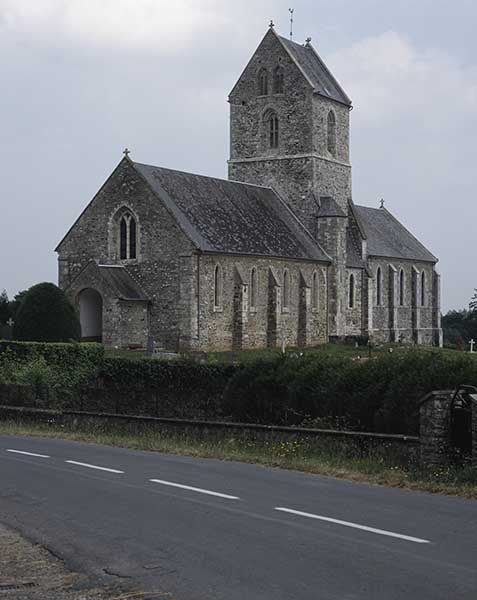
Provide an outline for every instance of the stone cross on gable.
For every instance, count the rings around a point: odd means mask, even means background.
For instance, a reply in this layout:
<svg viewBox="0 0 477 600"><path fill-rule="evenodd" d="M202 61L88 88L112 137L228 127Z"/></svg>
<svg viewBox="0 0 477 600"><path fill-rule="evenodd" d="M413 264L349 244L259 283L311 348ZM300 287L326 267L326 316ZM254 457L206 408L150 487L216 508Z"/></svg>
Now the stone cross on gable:
<svg viewBox="0 0 477 600"><path fill-rule="evenodd" d="M470 348L470 352L473 353L474 351L474 346L476 342L475 343L474 339L471 339L469 342Z"/></svg>
<svg viewBox="0 0 477 600"><path fill-rule="evenodd" d="M123 152L123 154L127 157L128 157L131 151L126 147Z"/></svg>

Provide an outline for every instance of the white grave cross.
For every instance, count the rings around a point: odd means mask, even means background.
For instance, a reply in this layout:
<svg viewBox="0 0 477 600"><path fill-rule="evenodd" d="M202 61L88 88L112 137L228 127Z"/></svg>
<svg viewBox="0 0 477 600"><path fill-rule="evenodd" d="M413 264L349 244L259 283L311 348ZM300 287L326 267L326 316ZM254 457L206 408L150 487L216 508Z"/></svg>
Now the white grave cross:
<svg viewBox="0 0 477 600"><path fill-rule="evenodd" d="M470 352L473 353L474 351L474 346L476 342L475 343L474 339L471 339L469 342L470 348Z"/></svg>
<svg viewBox="0 0 477 600"><path fill-rule="evenodd" d="M13 319L10 317L6 324L10 327L13 327L14 323L15 323Z"/></svg>

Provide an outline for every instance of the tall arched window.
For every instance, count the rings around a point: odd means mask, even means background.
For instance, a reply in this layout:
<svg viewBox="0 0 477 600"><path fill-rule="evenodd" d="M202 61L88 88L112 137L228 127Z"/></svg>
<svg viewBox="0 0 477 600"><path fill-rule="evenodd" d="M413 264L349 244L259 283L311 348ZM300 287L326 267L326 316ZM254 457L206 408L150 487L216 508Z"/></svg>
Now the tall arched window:
<svg viewBox="0 0 477 600"><path fill-rule="evenodd" d="M289 308L290 291L290 278L289 273L287 269L285 269L284 272L283 277L282 300L282 306L285 310Z"/></svg>
<svg viewBox="0 0 477 600"><path fill-rule="evenodd" d="M354 274L350 274L349 281L349 308L354 308L355 302L355 281Z"/></svg>
<svg viewBox="0 0 477 600"><path fill-rule="evenodd" d="M334 112L330 110L327 117L327 146L328 152L334 156L336 155L336 118Z"/></svg>
<svg viewBox="0 0 477 600"><path fill-rule="evenodd" d="M249 299L249 304L251 309L255 309L257 304L257 272L255 266L251 271L250 276Z"/></svg>
<svg viewBox="0 0 477 600"><path fill-rule="evenodd" d="M128 211L121 217L119 231L119 249L120 259L123 260L136 259L137 251L137 228L135 219Z"/></svg>
<svg viewBox="0 0 477 600"><path fill-rule="evenodd" d="M214 308L218 308L222 306L222 271L220 265L216 265L214 272Z"/></svg>
<svg viewBox="0 0 477 600"><path fill-rule="evenodd" d="M399 283L399 303L402 307L404 305L405 287L404 274L404 270L402 269L400 270Z"/></svg>
<svg viewBox="0 0 477 600"><path fill-rule="evenodd" d="M382 304L382 274L381 267L378 267L376 273L376 302L377 306L381 306Z"/></svg>
<svg viewBox="0 0 477 600"><path fill-rule="evenodd" d="M313 274L312 283L312 308L314 309L318 309L319 305L319 279L316 270Z"/></svg>
<svg viewBox="0 0 477 600"><path fill-rule="evenodd" d="M269 117L269 140L270 148L278 148L279 144L279 122L276 113L271 113Z"/></svg>
<svg viewBox="0 0 477 600"><path fill-rule="evenodd" d="M273 91L275 94L279 94L283 93L284 76L284 72L282 67L281 66L277 66L274 71L273 76L274 74L273 81Z"/></svg>
<svg viewBox="0 0 477 600"><path fill-rule="evenodd" d="M263 68L259 71L258 78L258 87L259 95L268 95L268 71L264 68Z"/></svg>
<svg viewBox="0 0 477 600"><path fill-rule="evenodd" d="M421 276L421 306L425 306L426 302L426 276L425 271L422 271Z"/></svg>

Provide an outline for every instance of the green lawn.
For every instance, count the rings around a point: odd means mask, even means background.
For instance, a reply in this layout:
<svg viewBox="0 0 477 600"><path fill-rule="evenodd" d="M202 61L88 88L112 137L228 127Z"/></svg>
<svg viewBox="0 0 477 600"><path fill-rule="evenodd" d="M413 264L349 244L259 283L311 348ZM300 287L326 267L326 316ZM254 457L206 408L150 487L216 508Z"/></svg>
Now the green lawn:
<svg viewBox="0 0 477 600"><path fill-rule="evenodd" d="M355 344L329 343L315 347L301 348L286 347L286 352L300 354L349 358L367 358L393 352L399 353L417 349L423 352L440 350L434 347L399 344L376 344L371 347L363 346L355 347ZM263 348L265 349L236 351L230 352L213 352L203 355L209 363L228 363L232 362L246 364L261 359L271 358L282 354L280 349ZM131 358L144 358L148 356L145 350L111 349L107 348L104 353L108 357ZM441 352L453 354L458 351L444 347ZM477 360L477 352L471 355L467 353Z"/></svg>

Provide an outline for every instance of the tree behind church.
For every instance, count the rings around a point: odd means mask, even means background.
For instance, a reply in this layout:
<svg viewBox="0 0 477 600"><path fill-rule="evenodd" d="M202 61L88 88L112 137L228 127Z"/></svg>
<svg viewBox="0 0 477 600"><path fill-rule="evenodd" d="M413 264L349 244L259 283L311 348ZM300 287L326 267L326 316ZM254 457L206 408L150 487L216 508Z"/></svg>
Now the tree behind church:
<svg viewBox="0 0 477 600"><path fill-rule="evenodd" d="M62 290L52 283L40 283L30 288L22 301L17 313L13 334L14 339L25 341L54 342L66 342L79 340L81 335L81 329L79 320L75 310Z"/></svg>

